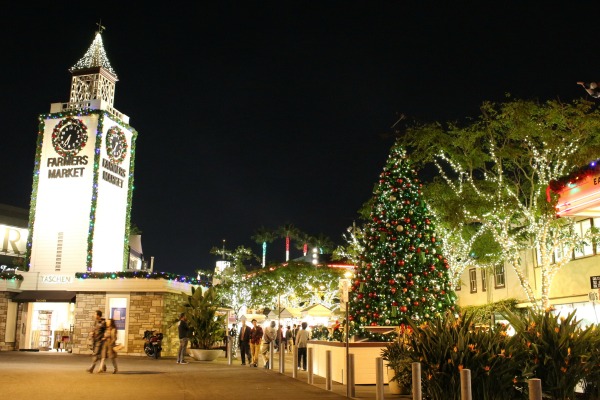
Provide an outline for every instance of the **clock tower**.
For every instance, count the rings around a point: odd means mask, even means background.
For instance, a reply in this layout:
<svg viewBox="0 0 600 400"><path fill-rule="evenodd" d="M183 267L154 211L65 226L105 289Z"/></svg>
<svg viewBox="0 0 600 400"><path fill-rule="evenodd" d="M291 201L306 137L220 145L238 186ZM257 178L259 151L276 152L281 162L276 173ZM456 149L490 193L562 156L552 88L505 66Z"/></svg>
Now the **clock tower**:
<svg viewBox="0 0 600 400"><path fill-rule="evenodd" d="M30 272L49 274L71 274L77 272L116 272L125 270L129 257L129 237L131 202L132 198L135 145L137 133L129 124L129 117L117 111L113 106L117 76L110 64L104 49L100 27L90 47L82 58L69 70L72 76L69 102L51 104L50 113L40 115L30 210L27 261Z"/></svg>

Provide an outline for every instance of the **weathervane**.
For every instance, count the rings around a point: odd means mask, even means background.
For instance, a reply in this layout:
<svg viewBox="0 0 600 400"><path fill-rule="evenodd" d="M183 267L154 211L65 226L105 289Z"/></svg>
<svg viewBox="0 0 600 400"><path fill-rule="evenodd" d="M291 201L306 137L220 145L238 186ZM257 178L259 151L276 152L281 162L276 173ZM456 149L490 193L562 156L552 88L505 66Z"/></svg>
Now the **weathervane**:
<svg viewBox="0 0 600 400"><path fill-rule="evenodd" d="M584 83L586 82L577 82L577 84L582 86L586 91L589 95L595 98L600 98L600 85L596 82Z"/></svg>
<svg viewBox="0 0 600 400"><path fill-rule="evenodd" d="M101 24L101 18L98 23L95 24L98 26L98 33L102 34L103 30L107 29Z"/></svg>

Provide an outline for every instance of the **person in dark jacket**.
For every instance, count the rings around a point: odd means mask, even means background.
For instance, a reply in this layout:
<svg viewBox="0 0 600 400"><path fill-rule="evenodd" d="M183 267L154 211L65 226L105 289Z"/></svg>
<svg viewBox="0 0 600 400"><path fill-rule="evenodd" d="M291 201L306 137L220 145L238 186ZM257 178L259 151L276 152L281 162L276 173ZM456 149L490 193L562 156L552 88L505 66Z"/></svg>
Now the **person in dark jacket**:
<svg viewBox="0 0 600 400"><path fill-rule="evenodd" d="M238 338L238 343L241 355L241 365L246 365L246 358L248 359L248 363L252 365L252 357L250 349L251 328L247 326L245 318L241 322L242 324Z"/></svg>
<svg viewBox="0 0 600 400"><path fill-rule="evenodd" d="M189 364L185 360L185 356L188 343L189 339L190 329L188 325L187 320L185 313L180 313L180 320L178 328L178 334L180 343L177 360L177 364Z"/></svg>
<svg viewBox="0 0 600 400"><path fill-rule="evenodd" d="M94 372L95 365L101 356L104 336L106 325L105 320L102 316L102 311L96 310L95 317L94 328L92 332L90 332L93 341L92 356L92 362L90 366L86 371L90 373Z"/></svg>

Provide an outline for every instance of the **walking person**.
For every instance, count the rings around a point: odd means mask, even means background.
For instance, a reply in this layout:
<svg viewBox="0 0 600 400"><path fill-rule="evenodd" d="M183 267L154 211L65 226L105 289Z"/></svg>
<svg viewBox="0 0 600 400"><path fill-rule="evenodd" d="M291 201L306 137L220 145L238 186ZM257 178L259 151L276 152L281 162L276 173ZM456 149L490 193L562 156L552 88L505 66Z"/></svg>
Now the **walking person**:
<svg viewBox="0 0 600 400"><path fill-rule="evenodd" d="M86 371L90 373L94 373L95 366L98 360L101 356L104 334L106 327L105 321L102 317L102 311L98 310L95 313L94 329L89 333L92 337L92 362L90 366Z"/></svg>
<svg viewBox="0 0 600 400"><path fill-rule="evenodd" d="M114 348L116 344L117 335L117 331L114 319L110 318L106 320L106 328L104 333L102 349L102 356L99 368L97 373L102 373L106 371L105 360L107 358L111 359L113 367L113 374L116 374L118 372L117 361L117 353Z"/></svg>
<svg viewBox="0 0 600 400"><path fill-rule="evenodd" d="M261 352L264 360L264 368L267 369L269 368L270 354L270 343L276 339L277 332L275 328L276 324L275 321L271 321L270 326L265 329L264 331L262 348Z"/></svg>
<svg viewBox="0 0 600 400"><path fill-rule="evenodd" d="M277 345L277 349L279 352L279 349L283 349L283 352L285 352L287 347L287 343L285 334L283 331L283 326L279 325L277 332L277 341L276 339Z"/></svg>
<svg viewBox="0 0 600 400"><path fill-rule="evenodd" d="M242 326L238 338L238 344L241 355L241 365L246 365L246 358L248 359L248 363L252 365L252 358L250 350L250 346L251 330L246 324L246 319L242 319Z"/></svg>
<svg viewBox="0 0 600 400"><path fill-rule="evenodd" d="M177 359L177 364L189 364L185 360L185 356L189 339L190 330L185 313L180 313L180 319L178 327L178 334L180 342Z"/></svg>
<svg viewBox="0 0 600 400"><path fill-rule="evenodd" d="M293 342L293 334L290 326L287 326L285 335L287 347L286 351L287 350L288 352L292 352Z"/></svg>
<svg viewBox="0 0 600 400"><path fill-rule="evenodd" d="M310 332L306 330L307 326L308 326L306 322L302 322L302 329L297 332L296 339L296 344L298 348L298 368L299 370L302 363L302 368L305 372L307 369L307 344L310 339Z"/></svg>
<svg viewBox="0 0 600 400"><path fill-rule="evenodd" d="M251 329L250 346L252 357L252 362L250 366L257 367L260 350L263 333L263 329L258 324L256 319L252 319L253 328Z"/></svg>

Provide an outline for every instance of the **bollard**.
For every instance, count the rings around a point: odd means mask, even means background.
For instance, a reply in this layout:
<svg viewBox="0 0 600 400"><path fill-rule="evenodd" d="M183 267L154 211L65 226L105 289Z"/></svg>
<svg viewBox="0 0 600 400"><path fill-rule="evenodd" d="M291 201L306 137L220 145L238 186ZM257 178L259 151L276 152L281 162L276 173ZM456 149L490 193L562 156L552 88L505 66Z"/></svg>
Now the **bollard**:
<svg viewBox="0 0 600 400"><path fill-rule="evenodd" d="M293 378L297 378L298 364L298 349L296 345L294 344L293 343L292 350L292 366L293 364L292 371L292 376Z"/></svg>
<svg viewBox="0 0 600 400"><path fill-rule="evenodd" d="M377 357L376 360L376 400L383 400L384 398L384 393L383 370L383 358L381 357Z"/></svg>
<svg viewBox="0 0 600 400"><path fill-rule="evenodd" d="M279 373L284 374L285 372L285 348L280 343L279 350Z"/></svg>
<svg viewBox="0 0 600 400"><path fill-rule="evenodd" d="M232 338L233 337L229 336L227 341L226 352L227 350L228 365L232 365L232 346L231 344Z"/></svg>
<svg viewBox="0 0 600 400"><path fill-rule="evenodd" d="M471 383L471 373L470 369L463 369L460 371L461 391L461 400L472 400Z"/></svg>
<svg viewBox="0 0 600 400"><path fill-rule="evenodd" d="M313 348L308 348L307 351L307 370L308 368L307 376L307 380L309 384L313 384L314 383L313 374L313 365L312 361L313 353Z"/></svg>
<svg viewBox="0 0 600 400"><path fill-rule="evenodd" d="M421 373L421 364L418 362L412 362L412 384L413 400L422 400L422 396Z"/></svg>
<svg viewBox="0 0 600 400"><path fill-rule="evenodd" d="M326 353L326 382L325 389L331 391L332 389L332 358L331 350L327 350Z"/></svg>
<svg viewBox="0 0 600 400"><path fill-rule="evenodd" d="M355 383L354 364L354 354L349 354L348 370L347 383L347 397L350 398L354 398L355 396L355 386L354 381Z"/></svg>
<svg viewBox="0 0 600 400"><path fill-rule="evenodd" d="M528 380L529 396L529 400L542 400L542 390L541 379L537 378L533 378Z"/></svg>
<svg viewBox="0 0 600 400"><path fill-rule="evenodd" d="M274 343L272 340L269 344L269 365L268 369L271 370L273 369L274 349Z"/></svg>

